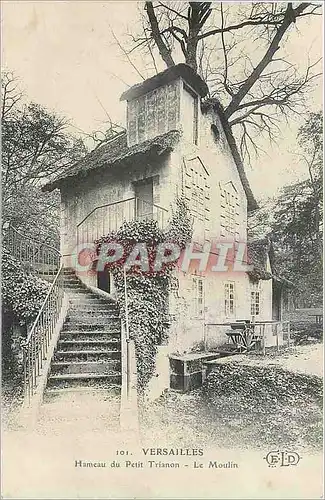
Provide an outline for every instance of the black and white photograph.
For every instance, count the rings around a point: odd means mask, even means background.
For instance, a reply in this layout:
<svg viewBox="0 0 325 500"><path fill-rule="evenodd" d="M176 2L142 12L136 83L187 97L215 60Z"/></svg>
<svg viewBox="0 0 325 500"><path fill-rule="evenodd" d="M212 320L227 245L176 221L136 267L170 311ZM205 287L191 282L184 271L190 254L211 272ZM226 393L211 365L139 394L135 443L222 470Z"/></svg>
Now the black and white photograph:
<svg viewBox="0 0 325 500"><path fill-rule="evenodd" d="M219 1L2 0L1 121L2 281L1 374L1 493L3 499L323 499L323 2Z"/></svg>

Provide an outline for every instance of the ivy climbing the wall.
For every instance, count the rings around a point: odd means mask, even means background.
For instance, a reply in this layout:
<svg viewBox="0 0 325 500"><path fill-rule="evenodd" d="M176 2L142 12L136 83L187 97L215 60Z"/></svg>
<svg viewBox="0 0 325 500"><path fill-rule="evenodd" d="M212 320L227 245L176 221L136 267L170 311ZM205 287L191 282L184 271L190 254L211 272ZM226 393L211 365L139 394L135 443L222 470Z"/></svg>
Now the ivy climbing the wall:
<svg viewBox="0 0 325 500"><path fill-rule="evenodd" d="M173 270L178 262L172 261L164 264L157 272L154 268L154 264L158 245L164 243L171 243L183 250L192 237L192 224L186 202L180 198L176 202L168 227L164 230L160 229L156 221L148 219L125 222L117 232L113 232L97 241L97 254L102 255L103 244L118 243L123 247L124 252L122 257L116 261L104 265L113 275L122 318L125 321L124 266L127 259L137 244L144 244L148 258L148 270L144 271L138 264L130 266L126 271L126 276L128 300L128 314L130 337L134 340L136 353L139 394L143 393L154 373L157 350L158 346L167 339L169 318L168 311L169 295L176 279Z"/></svg>

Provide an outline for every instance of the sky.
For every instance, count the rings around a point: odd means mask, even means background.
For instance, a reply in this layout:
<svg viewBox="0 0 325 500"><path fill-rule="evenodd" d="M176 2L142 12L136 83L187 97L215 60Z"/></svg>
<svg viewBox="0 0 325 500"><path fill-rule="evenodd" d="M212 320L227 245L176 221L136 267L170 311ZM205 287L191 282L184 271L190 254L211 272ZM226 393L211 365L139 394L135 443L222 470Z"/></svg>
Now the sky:
<svg viewBox="0 0 325 500"><path fill-rule="evenodd" d="M27 98L71 119L76 132L81 130L87 133L100 128L108 113L112 119L125 125L125 104L118 101L125 88L139 82L140 78L121 54L112 34L112 27L117 38L125 40L125 34L137 30L139 3L131 1L120 2L108 1L39 1L2 1L2 66L15 72L20 78ZM305 175L305 167L297 159L296 135L300 119L282 127L282 134L277 143L270 146L267 140L262 148L267 151L245 168L256 198L276 195L281 186L300 179ZM322 56L322 17L317 17L304 25L304 29L293 33L286 48L292 62L298 67L304 67L309 57L313 61ZM309 99L310 110L316 111L322 108L322 78ZM138 68L145 72L140 56L134 60Z"/></svg>

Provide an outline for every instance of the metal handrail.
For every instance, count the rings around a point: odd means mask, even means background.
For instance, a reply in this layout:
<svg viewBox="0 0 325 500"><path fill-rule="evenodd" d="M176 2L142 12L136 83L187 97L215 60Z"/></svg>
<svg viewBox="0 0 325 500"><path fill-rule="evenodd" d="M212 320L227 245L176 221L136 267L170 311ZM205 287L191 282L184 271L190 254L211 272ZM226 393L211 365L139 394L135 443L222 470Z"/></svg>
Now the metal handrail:
<svg viewBox="0 0 325 500"><path fill-rule="evenodd" d="M47 359L49 349L61 312L64 294L63 283L63 261L61 253L54 247L45 243L40 243L33 238L26 237L12 226L9 226L8 231L4 238L10 251L18 260L22 261L23 256L31 265L31 269L36 275L41 271L36 267L39 266L43 271L47 268L48 272L52 266L52 272L55 268L56 273L38 313L29 331L26 339L22 345L23 351L23 380L25 401L30 405L31 398L35 391L40 374L44 364ZM40 248L44 248L47 252L35 256L35 243ZM16 237L11 237L13 233Z"/></svg>
<svg viewBox="0 0 325 500"><path fill-rule="evenodd" d="M129 198L106 204L96 207L90 212L87 215L78 225L77 223L77 229L82 224L96 211L103 208L112 206L120 204L125 202L134 201L138 199L140 199L136 197L133 197ZM149 204L153 207L157 208L166 212L168 212L168 210L167 209L156 204L152 204L144 200L140 200L145 203Z"/></svg>
<svg viewBox="0 0 325 500"><path fill-rule="evenodd" d="M85 218L78 224L77 223L77 228L82 224L96 211L102 208L103 208L115 205L134 200L136 198L132 197L127 199L102 205L94 208L91 212L87 214Z"/></svg>
<svg viewBox="0 0 325 500"><path fill-rule="evenodd" d="M24 386L24 391L25 397L29 404L37 385L38 377L40 376L44 363L47 359L49 349L60 315L64 296L63 281L63 262L61 257L59 269L53 281L41 307L28 334L27 338L23 345Z"/></svg>
<svg viewBox="0 0 325 500"><path fill-rule="evenodd" d="M40 275L40 270L44 274L53 275L54 271L57 272L61 255L58 249L44 242L40 242L33 237L27 236L22 233L10 224L7 228L3 228L4 232L3 238L4 244L10 251L13 256L21 263L29 265L29 271Z"/></svg>
<svg viewBox="0 0 325 500"><path fill-rule="evenodd" d="M41 243L35 238L28 236L28 238L13 226L11 225L8 227L12 230L22 238L24 239L28 239L30 241L34 242L39 245L40 249L42 246L46 246L49 249L54 251L59 256L62 254L55 247L44 242Z"/></svg>
<svg viewBox="0 0 325 500"><path fill-rule="evenodd" d="M108 234L117 230L122 226L123 222L129 222L135 220L152 219L156 220L159 226L163 229L167 221L168 210L156 204L151 203L138 197L133 197L115 202L104 204L96 207L89 212L76 226L76 239L78 251L80 252L80 246L84 244L86 249L93 245L95 241Z"/></svg>
<svg viewBox="0 0 325 500"><path fill-rule="evenodd" d="M61 255L61 260L58 272L55 277L46 296L42 305L36 317L29 333L26 340L26 344L28 343L31 337L39 319L47 303L58 280L61 273L63 266L62 257Z"/></svg>

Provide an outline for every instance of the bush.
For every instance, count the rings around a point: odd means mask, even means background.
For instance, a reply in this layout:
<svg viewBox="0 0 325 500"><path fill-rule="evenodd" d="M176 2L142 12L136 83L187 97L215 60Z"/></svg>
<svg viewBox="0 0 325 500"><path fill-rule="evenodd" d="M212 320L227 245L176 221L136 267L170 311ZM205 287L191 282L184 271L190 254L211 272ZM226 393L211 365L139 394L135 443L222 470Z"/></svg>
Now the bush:
<svg viewBox="0 0 325 500"><path fill-rule="evenodd" d="M215 370L208 375L203 389L204 393L209 400L215 404L218 404L218 398L224 396L231 398L238 396L243 398L240 403L249 407L261 408L264 412L266 407L274 407L279 403L290 404L305 403L311 399L321 404L322 398L322 382L320 378L315 376L289 372L278 367L264 366L252 366L242 365L237 362L232 362L222 365L220 364Z"/></svg>
<svg viewBox="0 0 325 500"><path fill-rule="evenodd" d="M49 284L41 279L25 271L22 265L5 249L3 249L2 258L2 297L4 309L11 312L14 318L22 325L27 324L34 320L45 298L49 288Z"/></svg>
<svg viewBox="0 0 325 500"><path fill-rule="evenodd" d="M2 344L4 369L13 377L21 375L22 365L22 343L26 337L28 327L37 315L49 289L49 284L30 273L26 272L21 264L5 249L3 249L2 256Z"/></svg>

